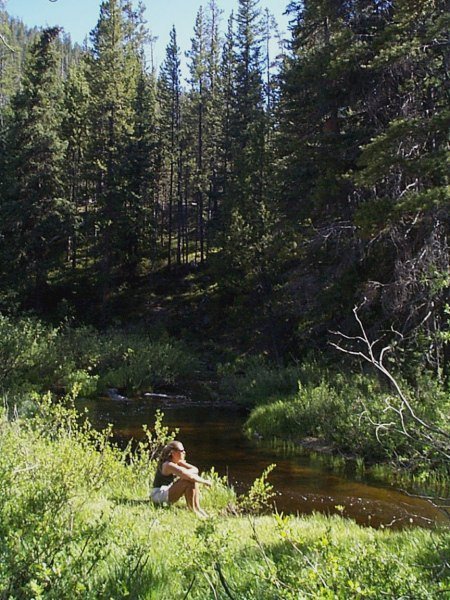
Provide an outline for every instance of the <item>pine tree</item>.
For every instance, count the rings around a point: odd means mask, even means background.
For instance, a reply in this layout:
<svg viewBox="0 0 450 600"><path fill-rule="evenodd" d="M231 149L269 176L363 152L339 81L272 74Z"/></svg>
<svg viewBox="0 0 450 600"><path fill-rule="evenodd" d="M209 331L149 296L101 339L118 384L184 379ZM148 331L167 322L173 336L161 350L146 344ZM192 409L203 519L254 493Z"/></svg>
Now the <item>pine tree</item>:
<svg viewBox="0 0 450 600"><path fill-rule="evenodd" d="M264 89L262 77L261 38L261 23L257 0L241 0L236 18L236 31L228 35L228 53L232 59L224 72L225 102L229 102L224 125L224 195L221 208L221 236L223 267L233 285L253 286L252 278L261 268L262 251L261 241L266 239L267 227L271 221L268 201L267 176L266 131L267 122L264 110Z"/></svg>
<svg viewBox="0 0 450 600"><path fill-rule="evenodd" d="M431 0L423 3L401 0L392 9L392 17L377 39L376 52L368 67L383 84L374 89L368 101L369 113L376 125L372 139L364 145L353 180L357 188L360 199L354 220L363 238L368 240L367 267L383 285L379 294L384 318L418 345L423 344L420 352L440 377L447 371L450 357L441 332L448 324L445 306L448 301L448 267L450 260L448 233L450 221L447 153L450 118L449 110L447 33L449 20L446 3L439 0Z"/></svg>
<svg viewBox="0 0 450 600"><path fill-rule="evenodd" d="M353 0L345 3L334 0L309 0L304 2L292 2L289 7L292 39L281 68L279 102L277 108L278 125L275 138L276 148L276 195L283 218L283 231L292 248L299 272L297 293L290 297L286 294L286 306L291 305L301 321L302 343L308 344L322 337L317 334L352 308L358 300L364 276L362 265L364 248L357 236L353 218L359 195L351 175L356 169L361 146L369 141L375 130L376 124L368 111L373 90L381 83L378 74L367 68L375 53L375 40L383 31L390 17L388 4L374 0Z"/></svg>
<svg viewBox="0 0 450 600"><path fill-rule="evenodd" d="M370 121L365 114L366 94L373 84L365 66L373 54L371 42L376 31L384 27L386 17L377 2L361 0L345 3L329 0L310 0L304 3L290 4L292 34L291 55L285 59L281 75L281 99L279 111L280 128L279 149L281 157L280 186L285 209L290 218L295 217L301 222L311 219L316 223L336 218L347 219L351 216L351 205L348 200L352 190L345 173L354 168L360 145L370 138Z"/></svg>
<svg viewBox="0 0 450 600"><path fill-rule="evenodd" d="M158 137L156 109L156 80L153 73L146 73L143 68L138 80L134 108L134 126L129 148L127 153L129 157L128 168L128 183L127 194L129 206L129 224L124 251L123 262L130 276L134 276L140 263L145 260L153 263L157 256L157 231L156 210L157 194L161 176L161 152L160 141Z"/></svg>
<svg viewBox="0 0 450 600"><path fill-rule="evenodd" d="M215 2L211 1L205 13L201 7L197 15L190 51L188 53L191 85L186 104L186 119L188 120L189 138L186 145L191 151L194 175L193 180L194 208L196 208L196 237L195 254L199 253L200 262L203 263L206 257L207 227L213 213L214 198L217 194L217 179L221 104L219 80L220 63L218 26L219 24L220 12Z"/></svg>
<svg viewBox="0 0 450 600"><path fill-rule="evenodd" d="M221 143L222 121L222 114L224 110L224 99L221 75L221 53L222 37L220 33L220 24L222 12L219 8L215 0L210 0L206 16L208 44L207 61L207 69L208 87L207 102L208 110L206 116L206 128L208 132L205 151L209 170L209 180L207 220L207 252L212 243L213 237L211 229L211 223L218 213L218 199L220 195Z"/></svg>
<svg viewBox="0 0 450 600"><path fill-rule="evenodd" d="M435 0L423 3L405 0L396 3L362 0L343 3L330 0L311 0L291 5L292 53L284 62L281 81L278 176L280 200L291 224L300 232L312 223L309 233L314 244L304 244L307 264L320 261L321 280L326 281L327 293L316 292L327 304L317 303L315 319L323 319L324 310L336 316L350 310L362 293L379 321L373 327L386 328L394 325L405 334L410 333L423 322L436 364L440 363L444 354L438 333L444 321L443 311L448 260L448 244L445 231L448 221L446 179L443 157L448 119L446 112L445 82L448 78L444 31L448 20L443 2Z"/></svg>
<svg viewBox="0 0 450 600"><path fill-rule="evenodd" d="M222 114L220 132L219 151L220 155L219 164L219 184L223 191L227 189L229 179L232 169L232 118L235 92L234 87L236 67L236 60L235 37L234 28L235 20L233 11L228 20L227 29L223 48L219 83L220 81L220 96L222 107ZM215 215L217 218L217 205L215 208Z"/></svg>
<svg viewBox="0 0 450 600"><path fill-rule="evenodd" d="M179 207L182 202L181 191L181 146L180 142L181 130L181 95L180 52L176 38L176 31L173 26L170 35L170 40L166 50L166 57L161 69L158 84L158 98L160 110L160 125L162 146L167 175L166 188L163 210L163 215L167 211L167 262L169 269L172 264L172 249L174 233L174 203ZM177 249L177 257L180 262L180 244L178 236ZM178 211L178 218L175 224L179 226L180 213Z"/></svg>
<svg viewBox="0 0 450 600"><path fill-rule="evenodd" d="M13 89L13 82L14 72L13 70L15 50L11 43L11 29L7 15L4 11L2 5L0 5L0 127L4 129L4 117L6 108Z"/></svg>
<svg viewBox="0 0 450 600"><path fill-rule="evenodd" d="M87 75L90 87L91 103L90 113L92 135L90 149L93 182L95 186L95 204L97 212L97 254L99 262L103 307L107 306L113 290L120 282L124 275L122 270L123 250L126 245L130 226L130 213L127 195L128 149L133 132L134 114L133 109L141 65L140 56L136 49L136 37L133 33L134 13L130 13L130 4L124 0L106 0L101 4L98 24L92 33L92 48Z"/></svg>
<svg viewBox="0 0 450 600"><path fill-rule="evenodd" d="M189 103L191 110L191 116L193 139L189 147L193 148L193 155L195 173L193 185L198 217L197 222L198 228L196 237L199 242L200 262L204 262L205 252L205 224L204 203L206 187L205 157L204 153L205 139L205 121L207 90L207 43L205 14L201 6L196 17L194 28L194 36L191 41L191 50L187 55L190 60L189 64L191 89L189 95Z"/></svg>
<svg viewBox="0 0 450 600"><path fill-rule="evenodd" d="M6 257L8 273L13 286L27 294L29 302L37 309L42 311L46 290L50 284L50 277L63 266L68 237L72 226L73 216L72 207L66 196L63 176L65 145L61 138L61 127L64 113L62 87L59 71L60 58L56 50L59 28L45 29L32 48L26 64L21 89L12 100L13 116L8 134L7 146L8 150L6 173L8 195L1 206L2 256Z"/></svg>
<svg viewBox="0 0 450 600"><path fill-rule="evenodd" d="M84 251L85 259L87 255L87 249L86 245L91 227L90 219L91 217L89 199L92 195L93 191L90 186L90 172L87 159L91 135L89 114L90 100L90 92L85 71L85 62L81 61L71 67L64 85L65 116L63 120L62 129L64 138L67 143L65 176L66 182L66 188L77 218L74 222L74 228L69 239L68 256L73 269L77 268L80 252Z"/></svg>
<svg viewBox="0 0 450 600"><path fill-rule="evenodd" d="M138 273L139 266L145 261L154 261L156 257L156 236L155 203L161 168L160 145L157 132L156 81L155 72L147 70L145 47L151 40L144 17L145 6L140 1L136 10L132 8L131 1L124 5L125 16L125 41L128 54L129 67L136 71L132 81L135 87L134 98L132 102L132 127L124 162L124 174L126 185L127 234L121 246L121 263L126 278L131 284Z"/></svg>

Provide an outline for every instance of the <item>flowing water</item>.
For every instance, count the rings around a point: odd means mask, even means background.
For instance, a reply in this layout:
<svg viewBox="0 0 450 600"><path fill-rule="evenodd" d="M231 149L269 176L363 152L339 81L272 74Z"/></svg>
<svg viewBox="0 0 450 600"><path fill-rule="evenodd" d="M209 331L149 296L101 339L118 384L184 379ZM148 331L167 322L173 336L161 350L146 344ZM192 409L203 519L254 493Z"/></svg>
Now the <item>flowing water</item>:
<svg viewBox="0 0 450 600"><path fill-rule="evenodd" d="M108 398L80 402L80 408L88 408L91 421L97 427L104 427L109 423L113 424L115 438L120 441L127 441L131 438L138 440L143 438L142 424L152 426L156 409L161 408L164 414L164 424L180 430L178 436L187 450L187 460L205 471L213 467L221 475L226 475L231 485L240 493L246 490L268 465L276 462L276 467L268 478L277 493L275 501L278 510L287 513L309 514L315 512L331 514L339 512L361 524L375 527L386 526L397 528L413 525L429 527L436 523L445 522L446 517L426 500L411 496L388 485L384 485L334 471L317 457L300 456L277 450L247 439L242 432L244 417L236 410L205 405L182 405L150 399L128 400L112 400Z"/></svg>

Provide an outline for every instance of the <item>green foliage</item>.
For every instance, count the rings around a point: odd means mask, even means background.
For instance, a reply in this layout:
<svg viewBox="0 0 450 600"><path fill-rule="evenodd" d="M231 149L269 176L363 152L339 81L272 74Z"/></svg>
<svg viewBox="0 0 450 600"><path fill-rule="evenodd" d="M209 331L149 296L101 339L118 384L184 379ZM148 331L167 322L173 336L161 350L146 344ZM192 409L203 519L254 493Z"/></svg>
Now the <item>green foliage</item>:
<svg viewBox="0 0 450 600"><path fill-rule="evenodd" d="M173 340L169 336L159 333L157 339L146 333L130 333L118 330L111 330L101 333L90 327L71 327L67 325L56 327L47 326L35 319L12 319L0 314L0 356L1 360L0 377L4 390L65 390L69 393L75 386L79 394L87 396L102 392L109 387L121 387L129 392L150 391L158 386L177 385L191 378L200 368L199 362L183 343Z"/></svg>
<svg viewBox="0 0 450 600"><path fill-rule="evenodd" d="M232 363L219 365L218 372L220 379L220 391L222 396L249 407L267 402L275 396L292 394L296 391L298 381L302 371L306 372L307 368L298 366L276 367L269 364L263 357L251 356L237 359Z"/></svg>
<svg viewBox="0 0 450 600"><path fill-rule="evenodd" d="M327 523L323 523L314 540L310 539L307 533L293 529L293 518L278 516L276 520L280 535L287 543L272 546L268 555L275 565L272 588L278 586L286 591L286 595L282 594L282 598L295 598L294 591L300 587L302 591L316 598L376 598L380 596L380 585L389 597L410 597L428 599L434 598L424 581L420 579L409 561L403 563L404 569L400 572L397 567L401 559L398 553L402 552L393 539L383 538L368 532L368 539L372 538L372 544L360 538L345 539L345 521L336 518ZM295 554L295 570L293 558L288 550L289 546ZM444 589L438 584L437 589Z"/></svg>
<svg viewBox="0 0 450 600"><path fill-rule="evenodd" d="M246 494L237 498L238 507L243 513L252 514L260 514L264 512L271 511L272 507L271 502L275 495L273 486L267 479L269 475L277 465L271 464L265 469L260 477L255 479L252 485L246 493Z"/></svg>
<svg viewBox="0 0 450 600"><path fill-rule="evenodd" d="M302 519L280 515L274 517L221 523L217 522L202 524L197 530L196 558L188 563L183 573L186 588L191 584L190 595L194 598L235 597L249 600L278 598L288 600L306 597L327 599L366 598L377 598L386 593L391 597L410 597L430 600L446 588L448 576L439 574L438 567L431 572L423 571L427 535L420 531L408 532L410 539L406 542L406 535L357 528L353 523L337 517L330 519L318 516ZM238 539L242 540L243 544L235 545ZM446 544L444 533L441 541ZM212 551L205 553L205 546Z"/></svg>
<svg viewBox="0 0 450 600"><path fill-rule="evenodd" d="M131 391L151 391L156 388L166 385L174 385L183 381L191 379L194 373L199 370L200 365L196 357L191 354L183 343L163 336L155 340L140 334L129 334L125 335L120 331L110 331L100 341L101 355L99 359L98 368L100 375L100 384L104 387L112 386L121 388Z"/></svg>
<svg viewBox="0 0 450 600"><path fill-rule="evenodd" d="M325 383L315 387L303 389L296 396L283 400L279 399L267 405L258 407L253 410L246 424L247 433L251 436L255 435L268 439L275 437L300 442L305 438L318 438L326 442L335 450L354 456L361 456L370 462L390 458L395 450L406 453L408 444L400 435L393 440L387 436L383 436L382 444L377 440L374 425L368 418L382 418L386 396L380 393L370 396L370 413L367 413L363 403L364 397L355 386L350 385L339 392Z"/></svg>
<svg viewBox="0 0 450 600"><path fill-rule="evenodd" d="M211 481L212 485L202 499L202 505L204 505L208 512L216 513L218 510L227 513L230 506L234 506L236 503L236 495L233 489L229 485L227 476L220 476L213 466L210 470L203 474L203 476Z"/></svg>
<svg viewBox="0 0 450 600"><path fill-rule="evenodd" d="M0 380L4 390L11 389L15 387L24 387L38 385L39 380L45 385L50 383L49 379L54 378L58 369L58 359L55 349L55 339L58 331L47 327L35 319L22 319L15 321L3 315L0 315L0 355L1 359Z"/></svg>
<svg viewBox="0 0 450 600"><path fill-rule="evenodd" d="M61 598L71 596L80 598L90 589L86 582L89 574L105 557L108 520L97 510L86 516L86 497L92 497L112 477L111 466L116 461L114 449L107 444L108 431L101 435L86 426L77 427L77 416L74 411L61 405L54 407L49 397L36 398L36 415L32 420L7 422L4 415L1 430L0 472L2 484L0 490L1 535L0 552L3 568L0 586L2 596L18 598Z"/></svg>
<svg viewBox="0 0 450 600"><path fill-rule="evenodd" d="M325 441L334 449L348 455L362 457L369 462L384 461L395 457L403 457L403 464L414 470L426 467L423 459L427 456L437 468L442 462L431 447L422 448L420 444L405 435L391 422L395 420L394 410L400 409L399 402L391 390L372 377L354 374L344 375L330 369L322 369L313 364L275 370L256 361L247 361L248 371L241 365L242 370L225 380L226 387L235 399L247 402L253 409L246 423L246 429L249 436L261 437L267 440L277 438L299 442L308 437L318 438ZM415 390L404 381L401 386L407 389L416 414L439 427L447 428L445 413L449 411L448 395L440 383L424 373L416 379ZM295 382L296 391L291 390Z"/></svg>
<svg viewBox="0 0 450 600"><path fill-rule="evenodd" d="M59 29L55 27L44 30L32 46L26 61L20 88L15 95L12 102L13 113L7 129L7 139L8 149L6 161L4 198L0 198L1 236L0 252L4 262L2 266L12 287L21 290L23 299L31 296L36 307L42 310L44 293L50 273L59 263L66 247L68 235L74 215L71 204L65 195L63 171L65 147L61 129L64 112L61 77L58 70L59 54L57 44Z"/></svg>
<svg viewBox="0 0 450 600"><path fill-rule="evenodd" d="M108 498L117 498L122 501L136 493L147 496L147 480L155 465L154 452L174 436L162 424L162 414L157 415L153 431L146 430L146 440L133 452L128 448L122 451L108 443L112 431L97 432L73 410L71 397L57 404L50 396L34 397L35 411L34 418L9 420L7 411L1 415L0 432L0 528L1 532L0 551L0 596L14 598L99 598L98 589L109 590L115 595L142 584L144 580L151 580L151 574L145 568L146 561L142 558L149 546L142 540L124 538L120 535L115 506ZM110 552L114 549L114 556L111 561Z"/></svg>

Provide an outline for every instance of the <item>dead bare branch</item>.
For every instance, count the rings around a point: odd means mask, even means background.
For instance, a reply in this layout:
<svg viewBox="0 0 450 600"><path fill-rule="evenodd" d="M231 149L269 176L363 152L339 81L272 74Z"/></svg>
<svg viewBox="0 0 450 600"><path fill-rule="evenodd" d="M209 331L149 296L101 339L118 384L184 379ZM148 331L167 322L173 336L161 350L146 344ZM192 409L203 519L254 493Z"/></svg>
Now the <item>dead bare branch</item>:
<svg viewBox="0 0 450 600"><path fill-rule="evenodd" d="M375 367L390 383L400 401L400 406L394 406L388 397L386 401L386 407L383 412L396 415L396 420L381 423L373 421L366 407L364 413L375 428L376 437L380 442L380 435L389 431L395 431L410 439L419 439L430 446L447 459L450 459L450 433L443 429L425 420L417 414L409 399L394 376L384 363L385 355L393 349L391 345L384 346L380 351L376 352L375 348L381 339L370 341L358 312L360 307L354 307L353 313L361 334L352 337L339 332L330 332L342 340L357 345L363 344L363 350L354 349L354 346L348 347L339 342L329 341L330 345L345 354L358 357ZM425 320L430 316L426 315Z"/></svg>
<svg viewBox="0 0 450 600"><path fill-rule="evenodd" d="M39 468L39 465L35 464L36 465L32 465L25 467L21 468L17 468L13 470L12 475L13 473L13 476L18 474L21 473L28 472L36 469Z"/></svg>
<svg viewBox="0 0 450 600"><path fill-rule="evenodd" d="M0 40L5 47L13 53L15 53L15 51L8 43L3 35L4 34L0 34Z"/></svg>

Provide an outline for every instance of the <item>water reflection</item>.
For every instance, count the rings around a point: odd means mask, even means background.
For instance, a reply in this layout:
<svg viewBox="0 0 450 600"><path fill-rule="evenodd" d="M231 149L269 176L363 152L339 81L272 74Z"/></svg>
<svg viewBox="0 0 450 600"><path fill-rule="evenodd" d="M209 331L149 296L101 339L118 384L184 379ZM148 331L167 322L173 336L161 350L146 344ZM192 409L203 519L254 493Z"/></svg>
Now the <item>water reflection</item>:
<svg viewBox="0 0 450 600"><path fill-rule="evenodd" d="M80 408L88 408L91 420L96 427L104 427L109 423L113 424L116 439L124 441L143 438L142 424L153 425L156 408L163 408L164 422L171 429L179 429L178 436L188 450L188 458L202 470L208 470L213 466L220 475L226 475L231 485L240 493L246 490L270 463L276 463L277 467L268 478L277 490L276 503L277 509L286 513L310 514L315 511L330 514L340 512L362 525L401 527L412 525L430 526L438 522L445 522L445 516L425 500L409 496L391 487L378 485L367 480L359 480L344 474L337 474L316 460L275 450L248 440L242 433L243 417L237 411L204 405L194 406L172 406L148 400L133 400L113 401L109 399L79 402Z"/></svg>

